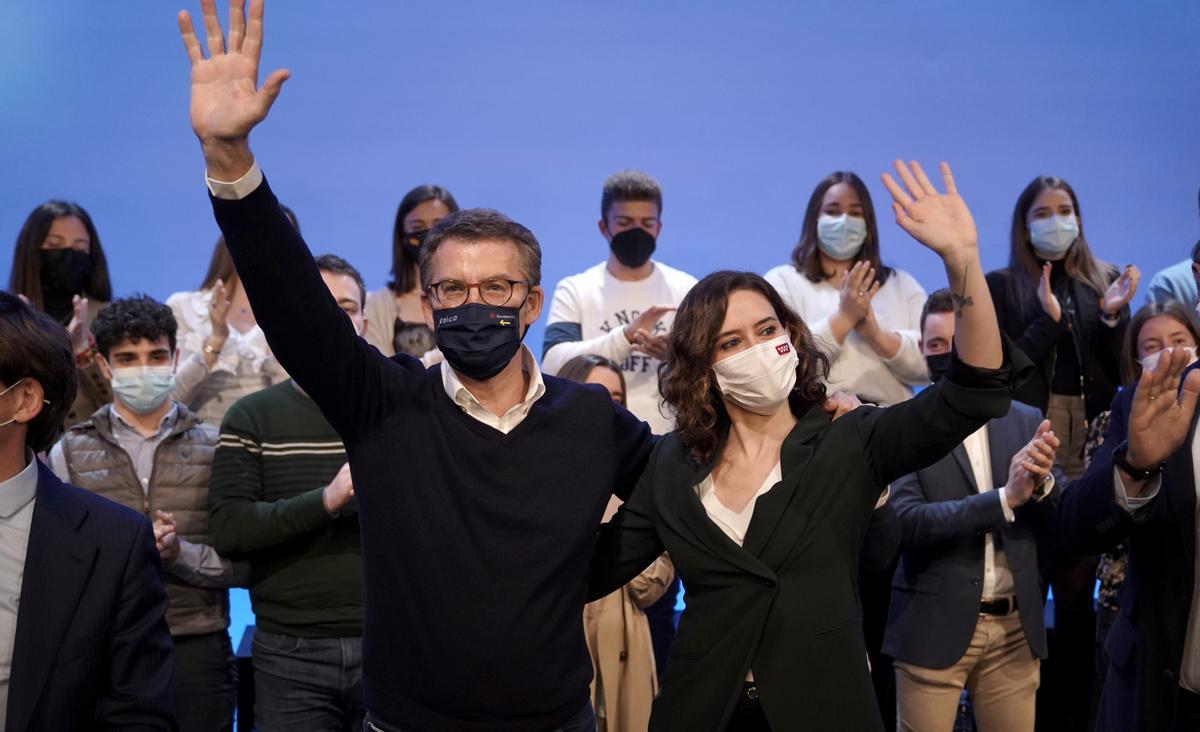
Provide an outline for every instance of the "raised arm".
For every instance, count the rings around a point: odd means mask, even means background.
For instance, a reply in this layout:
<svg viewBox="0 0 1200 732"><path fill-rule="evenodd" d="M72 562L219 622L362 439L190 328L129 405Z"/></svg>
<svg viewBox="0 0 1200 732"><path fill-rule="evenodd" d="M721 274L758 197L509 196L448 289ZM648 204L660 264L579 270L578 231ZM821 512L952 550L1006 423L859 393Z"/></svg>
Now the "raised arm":
<svg viewBox="0 0 1200 732"><path fill-rule="evenodd" d="M180 12L179 23L191 65L190 121L201 144L214 197L213 209L256 317L278 362L320 406L332 425L346 441L369 431L394 411L393 395L384 391L384 370L399 371L363 341L331 296L301 236L283 212L255 164L247 139L251 129L265 118L289 72L277 69L259 88L257 81L263 34L263 0L252 0L247 21L243 16L243 0L231 0L229 36L224 39L212 0L202 0L208 59L204 57L188 13ZM406 370L424 372L418 361L405 362Z"/></svg>
<svg viewBox="0 0 1200 732"><path fill-rule="evenodd" d="M955 356L946 377L914 398L883 410L860 410L856 420L877 484L885 484L931 464L992 418L1004 416L1010 407L1014 366L1028 367L1028 362L1017 352L1010 355L1014 362L1007 365L995 313L980 265L975 225L968 209L958 193L948 164L941 164L947 192L939 194L918 164L896 161L896 169L904 184L903 188L887 173L882 178L894 198L893 207L899 226L942 258L954 298L956 315Z"/></svg>
<svg viewBox="0 0 1200 732"><path fill-rule="evenodd" d="M897 159L895 168L904 186L899 185L887 172L881 177L893 198L892 206L898 224L908 233L940 257L946 270L949 286L954 297L956 318L955 342L959 358L968 365L986 369L996 369L1002 365L1002 348L995 310L986 283L979 256L976 227L967 206L958 193L950 167L944 161L940 166L947 193L940 194L917 162L904 163Z"/></svg>

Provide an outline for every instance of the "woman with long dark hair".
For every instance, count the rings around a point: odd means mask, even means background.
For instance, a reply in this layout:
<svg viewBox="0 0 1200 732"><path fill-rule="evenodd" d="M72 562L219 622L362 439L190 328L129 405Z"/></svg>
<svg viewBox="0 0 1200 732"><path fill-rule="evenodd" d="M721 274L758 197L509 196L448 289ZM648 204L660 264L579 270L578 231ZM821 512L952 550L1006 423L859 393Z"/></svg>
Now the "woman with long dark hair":
<svg viewBox="0 0 1200 732"><path fill-rule="evenodd" d="M1008 268L988 273L987 280L1001 328L1037 366L1033 376L1017 391L1014 398L1043 410L1064 445L1059 454L1061 470L1072 480L1081 475L1088 423L1108 408L1120 382L1120 356L1129 317L1129 303L1136 292L1140 273L1132 264L1121 272L1093 255L1086 236L1076 191L1060 177L1039 176L1025 187L1014 206L1010 234L1010 255Z"/></svg>
<svg viewBox="0 0 1200 732"><path fill-rule="evenodd" d="M88 326L96 314L113 297L105 253L93 221L88 212L76 203L53 199L40 205L29 214L20 231L15 245L8 289L26 299L34 307L51 316L68 330L74 347L79 371L79 386L75 400L67 414L64 426L86 419L99 407L112 401L111 388L95 360L96 353Z"/></svg>
<svg viewBox="0 0 1200 732"><path fill-rule="evenodd" d="M866 402L888 405L910 398L914 387L928 382L926 367L919 346L920 313L926 299L926 291L909 273L883 264L876 215L870 194L864 182L855 173L838 171L816 184L806 207L800 236L790 263L773 268L764 277L775 286L787 304L804 319L831 359L829 380L833 388L854 394Z"/></svg>
<svg viewBox="0 0 1200 732"><path fill-rule="evenodd" d="M436 348L432 332L425 324L421 308L421 291L418 268L419 254L422 241L430 228L444 217L460 209L451 192L440 186L427 184L413 188L401 199L394 221L392 241L392 278L386 286L368 294L365 311L368 321L366 340L388 356L403 353L419 358Z"/></svg>
<svg viewBox="0 0 1200 732"><path fill-rule="evenodd" d="M1122 271L1098 259L1090 249L1076 192L1064 179L1041 175L1029 183L1017 198L1011 221L1009 267L986 275L1001 329L1036 365L1031 377L1014 393L1014 398L1042 410L1062 444L1058 454L1060 470L1072 481L1082 476L1089 429L1107 412L1121 382L1121 356L1129 314L1128 304L1136 292L1140 273L1132 264ZM1039 693L1060 701L1051 707L1057 718L1046 721L1055 729L1080 730L1088 727L1095 616L1093 594L1097 556L1080 558L1060 553L1048 573L1054 596L1055 630Z"/></svg>
<svg viewBox="0 0 1200 732"><path fill-rule="evenodd" d="M649 728L653 730L883 729L868 671L857 588L858 562L863 535L878 499L890 481L937 460L991 418L1007 413L1019 354L1006 358L980 265L974 223L945 165L946 194L939 194L918 165L896 163L904 188L885 175L899 225L942 257L957 306L956 354L945 377L913 398L888 408L862 407L833 422L822 412L828 359L807 327L765 279L751 273L721 272L706 277L682 300L670 337L668 358L660 374L662 395L678 412L678 429L659 442L635 492L598 537L589 593L595 598L617 588L666 548L687 589L687 603ZM1052 466L1052 456L1028 453L1022 480L1040 480Z"/></svg>

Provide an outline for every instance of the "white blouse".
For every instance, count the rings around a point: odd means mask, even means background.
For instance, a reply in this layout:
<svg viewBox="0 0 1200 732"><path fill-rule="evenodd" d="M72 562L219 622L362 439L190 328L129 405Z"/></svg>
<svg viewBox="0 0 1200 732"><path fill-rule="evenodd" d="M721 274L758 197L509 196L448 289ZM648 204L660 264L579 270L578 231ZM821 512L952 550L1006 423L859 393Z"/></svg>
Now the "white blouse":
<svg viewBox="0 0 1200 732"><path fill-rule="evenodd" d="M230 327L228 337L211 370L206 365L203 352L204 341L213 333L208 309L213 295L210 290L173 293L166 302L176 317L178 364L174 398L187 406L205 422L219 426L228 408L240 398L287 379L287 375L271 353L264 334L257 324L243 334Z"/></svg>
<svg viewBox="0 0 1200 732"><path fill-rule="evenodd" d="M880 328L898 333L902 346L893 358L885 359L875 352L868 341L852 330L839 345L833 336L828 320L839 310L840 291L828 282L813 283L791 263L772 268L765 276L789 306L793 308L820 341L832 361L828 382L831 388L858 396L865 401L886 405L906 400L913 395L912 387L927 384L929 380L926 364L920 349L920 315L927 297L925 290L909 273L896 269L874 297L872 308Z"/></svg>

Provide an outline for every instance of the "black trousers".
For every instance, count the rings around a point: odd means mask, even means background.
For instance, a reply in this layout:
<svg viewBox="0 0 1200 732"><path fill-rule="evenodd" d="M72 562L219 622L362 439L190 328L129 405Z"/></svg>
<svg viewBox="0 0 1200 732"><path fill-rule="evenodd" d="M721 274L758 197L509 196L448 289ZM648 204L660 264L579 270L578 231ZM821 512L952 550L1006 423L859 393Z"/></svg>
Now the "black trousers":
<svg viewBox="0 0 1200 732"><path fill-rule="evenodd" d="M175 665L173 692L180 732L230 732L233 727L233 719L237 696L237 681L235 661L228 632L223 631L202 635L173 637Z"/></svg>

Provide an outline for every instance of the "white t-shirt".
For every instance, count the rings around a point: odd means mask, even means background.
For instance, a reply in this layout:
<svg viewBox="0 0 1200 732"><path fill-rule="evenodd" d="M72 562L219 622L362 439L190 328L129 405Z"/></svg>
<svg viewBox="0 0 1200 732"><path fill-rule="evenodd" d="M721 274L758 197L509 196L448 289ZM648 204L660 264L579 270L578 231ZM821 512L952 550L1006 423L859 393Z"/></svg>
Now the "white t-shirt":
<svg viewBox="0 0 1200 732"><path fill-rule="evenodd" d="M852 330L840 345L834 339L828 320L839 309L840 291L827 282L813 283L791 263L772 268L765 277L821 341L831 361L829 384L831 388L858 396L865 401L886 405L906 400L913 395L912 387L929 383L927 367L919 347L921 311L927 298L926 292L910 274L896 268L871 302L880 328L898 333L901 339L901 348L893 358L885 360L874 351L868 342Z"/></svg>
<svg viewBox="0 0 1200 732"><path fill-rule="evenodd" d="M697 280L691 275L656 261L651 276L639 281L621 281L611 276L604 261L580 273L564 278L555 288L546 331L542 368L547 373L554 375L572 358L585 354L595 354L607 357L621 366L626 383L626 399L629 410L639 418L647 422L655 434L665 434L673 429L674 419L663 414L658 388L659 360L634 350L624 334L624 327L651 306L677 306ZM653 333L660 334L669 332L675 313L669 312L659 322Z"/></svg>

